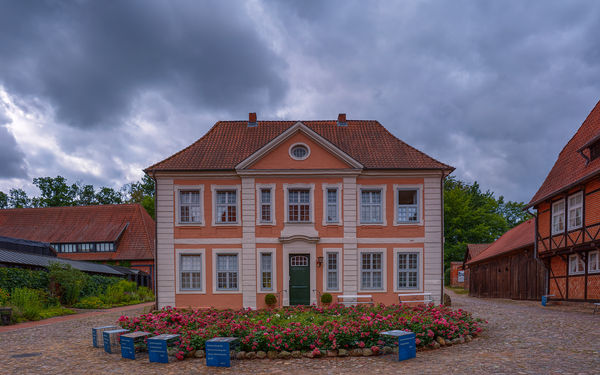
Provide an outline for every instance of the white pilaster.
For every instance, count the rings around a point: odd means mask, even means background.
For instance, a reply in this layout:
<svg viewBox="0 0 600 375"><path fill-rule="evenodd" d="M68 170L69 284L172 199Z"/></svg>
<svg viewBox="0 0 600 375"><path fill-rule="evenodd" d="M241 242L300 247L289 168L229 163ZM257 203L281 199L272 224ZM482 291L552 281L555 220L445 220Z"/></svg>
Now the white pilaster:
<svg viewBox="0 0 600 375"><path fill-rule="evenodd" d="M156 182L157 188L156 198L157 206L156 216L157 228L157 242L156 240L157 254L156 264L157 270L158 307L162 308L166 306L175 306L175 274L174 251L174 198L173 179L167 178L157 178Z"/></svg>
<svg viewBox="0 0 600 375"><path fill-rule="evenodd" d="M256 214L255 205L255 178L242 177L241 207L242 215L242 228L243 232L242 239L242 254L241 265L242 281L241 288L243 295L243 304L244 308L251 308L255 309L257 306L256 295L257 285L255 229Z"/></svg>
<svg viewBox="0 0 600 375"><path fill-rule="evenodd" d="M345 294L355 294L358 290L358 259L357 236L357 229L356 227L358 214L357 205L356 177L345 177L343 180L343 187L342 191L343 197L343 226L344 230L343 249L343 290Z"/></svg>
<svg viewBox="0 0 600 375"><path fill-rule="evenodd" d="M425 213L424 217L425 231L424 258L425 262L424 281L424 292L432 293L435 303L441 303L442 274L443 251L442 250L442 214L443 204L441 196L441 177L424 178L424 203Z"/></svg>

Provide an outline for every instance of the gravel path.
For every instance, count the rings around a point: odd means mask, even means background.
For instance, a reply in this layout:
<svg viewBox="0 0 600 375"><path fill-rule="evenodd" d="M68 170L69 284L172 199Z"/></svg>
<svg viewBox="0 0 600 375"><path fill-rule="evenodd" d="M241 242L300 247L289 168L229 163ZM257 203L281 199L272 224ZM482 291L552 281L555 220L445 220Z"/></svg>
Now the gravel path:
<svg viewBox="0 0 600 375"><path fill-rule="evenodd" d="M450 292L454 307L471 311L477 316L488 320L487 328L481 336L472 342L430 351L418 352L416 359L395 363L392 356L354 358L234 361L231 369L207 369L204 359L193 359L165 364L148 363L146 354L136 361L124 360L117 354L110 355L91 347L90 327L113 323L122 313L113 312L41 326L0 333L0 374L196 374L218 373L243 374L279 373L292 374L324 374L349 373L389 374L393 373L478 374L600 374L600 314L592 315L590 311L582 312L572 308L556 306L543 308L536 302L470 298ZM144 312L139 309L131 311L127 314ZM13 357L26 354L30 357Z"/></svg>

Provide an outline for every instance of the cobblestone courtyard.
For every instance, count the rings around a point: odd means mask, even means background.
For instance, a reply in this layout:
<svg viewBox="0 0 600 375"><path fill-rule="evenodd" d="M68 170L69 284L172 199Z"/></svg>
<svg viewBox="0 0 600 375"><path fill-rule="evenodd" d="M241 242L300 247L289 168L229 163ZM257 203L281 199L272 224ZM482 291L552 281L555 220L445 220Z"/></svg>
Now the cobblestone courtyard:
<svg viewBox="0 0 600 375"><path fill-rule="evenodd" d="M600 314L592 315L590 311L581 312L571 308L558 306L543 308L536 302L531 302L469 298L449 292L453 298L453 307L465 309L488 321L487 329L479 338L469 343L430 351L418 352L416 359L399 363L392 360L392 356L324 359L264 360L235 361L231 369L207 369L203 359L192 359L166 364L149 364L145 355L138 361L123 360L118 354L110 355L91 347L90 327L115 322L122 312L114 312L41 326L0 333L0 374L200 374L209 373L252 374L268 373L309 374L359 373L380 374L402 373L413 374L466 374L600 374ZM138 309L125 312L129 315L143 311Z"/></svg>

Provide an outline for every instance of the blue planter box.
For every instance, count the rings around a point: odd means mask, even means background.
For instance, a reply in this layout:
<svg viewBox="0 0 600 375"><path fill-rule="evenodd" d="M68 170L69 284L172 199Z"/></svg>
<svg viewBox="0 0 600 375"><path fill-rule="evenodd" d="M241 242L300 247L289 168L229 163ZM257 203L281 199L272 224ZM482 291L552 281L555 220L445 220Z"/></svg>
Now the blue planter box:
<svg viewBox="0 0 600 375"><path fill-rule="evenodd" d="M101 327L96 327L92 328L92 343L94 347L99 348L103 347L103 332L107 330L114 330L119 328L116 326L103 326Z"/></svg>
<svg viewBox="0 0 600 375"><path fill-rule="evenodd" d="M135 343L139 341L143 341L144 338L149 336L151 333L140 331L135 331L137 332L127 333L120 336L121 354L123 358L135 360Z"/></svg>
<svg viewBox="0 0 600 375"><path fill-rule="evenodd" d="M107 330L103 332L103 343L105 352L111 354L116 351L119 346L118 341L119 336L130 331L126 329L118 329L116 330Z"/></svg>
<svg viewBox="0 0 600 375"><path fill-rule="evenodd" d="M382 332L379 334L396 337L398 338L398 361L402 361L416 357L416 337L415 333L405 331L397 330L389 331Z"/></svg>
<svg viewBox="0 0 600 375"><path fill-rule="evenodd" d="M148 351L149 355L149 362L168 363L168 354L167 349L169 344L179 339L180 335L176 334L163 334L158 336L152 337L147 340Z"/></svg>
<svg viewBox="0 0 600 375"><path fill-rule="evenodd" d="M231 367L230 355L230 351L232 350L232 344L238 339L234 337L217 337L206 341L205 345L206 365L212 367Z"/></svg>

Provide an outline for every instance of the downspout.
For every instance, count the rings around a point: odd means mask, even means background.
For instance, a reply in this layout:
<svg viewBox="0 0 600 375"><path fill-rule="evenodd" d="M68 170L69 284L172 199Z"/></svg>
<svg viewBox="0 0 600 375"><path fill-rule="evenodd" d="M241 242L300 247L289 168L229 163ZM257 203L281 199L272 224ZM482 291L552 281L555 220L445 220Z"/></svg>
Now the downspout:
<svg viewBox="0 0 600 375"><path fill-rule="evenodd" d="M444 251L445 245L444 222L445 209L444 196L444 183L446 176L444 175L444 171L442 171L442 177L440 180L441 209L441 295L440 293L441 298L440 305L442 305L444 301Z"/></svg>
<svg viewBox="0 0 600 375"><path fill-rule="evenodd" d="M154 188L154 201L155 217L154 219L155 223L154 254L154 265L153 280L155 296L155 309L158 310L159 293L157 285L158 269L157 244L158 229L157 218L157 212L158 214L157 205L157 182L155 177L155 173L153 170L152 177L155 185Z"/></svg>

